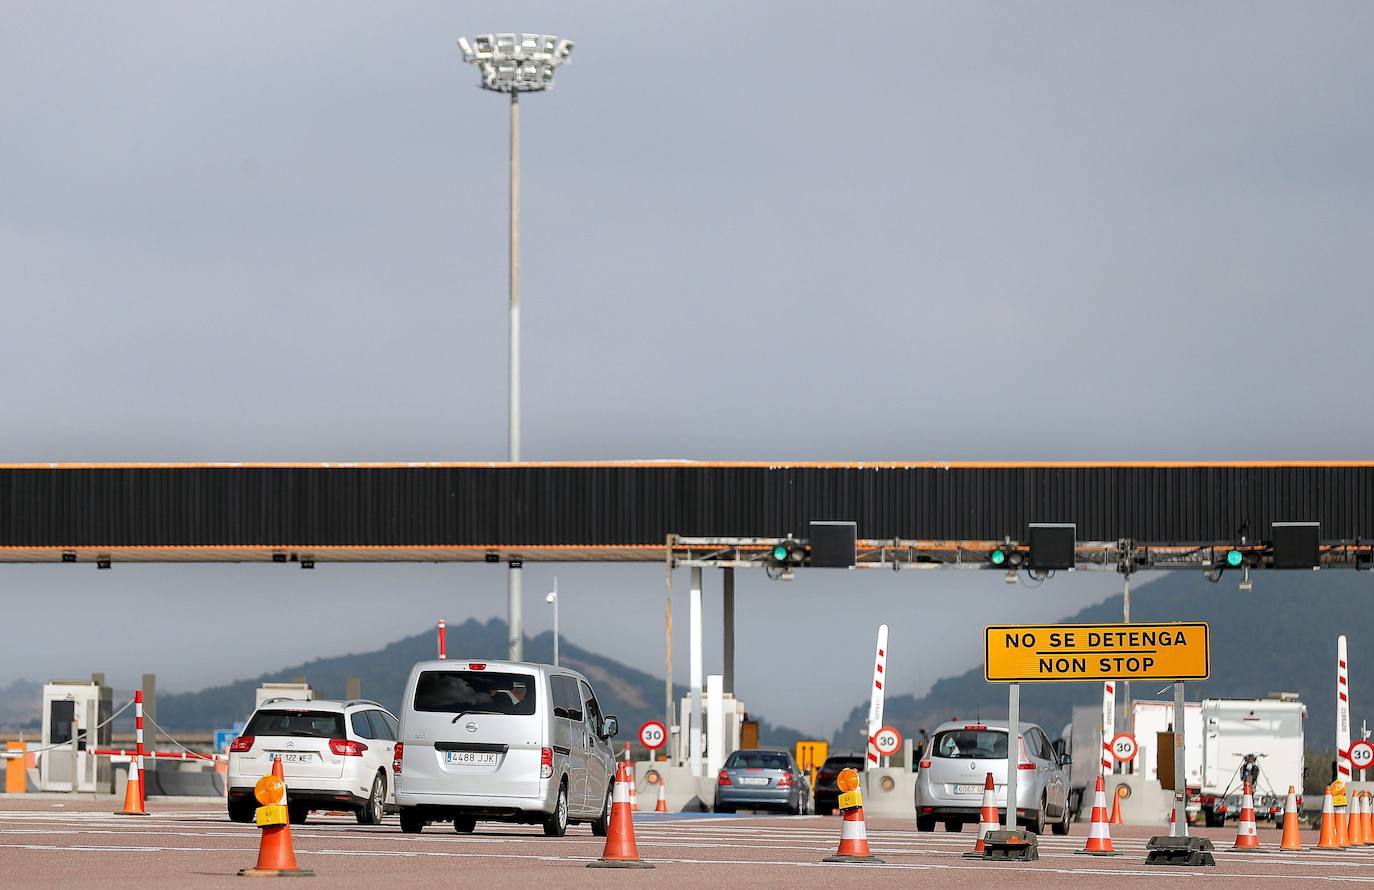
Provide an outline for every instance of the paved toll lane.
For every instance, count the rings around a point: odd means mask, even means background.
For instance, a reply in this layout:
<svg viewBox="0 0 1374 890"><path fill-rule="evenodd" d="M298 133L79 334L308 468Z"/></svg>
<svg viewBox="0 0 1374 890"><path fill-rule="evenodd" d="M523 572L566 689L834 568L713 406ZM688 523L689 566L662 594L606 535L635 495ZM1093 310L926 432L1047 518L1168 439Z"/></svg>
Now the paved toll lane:
<svg viewBox="0 0 1374 890"><path fill-rule="evenodd" d="M909 821L870 821L869 842L883 866L821 864L838 844L840 820L833 817L659 817L643 813L635 819L640 856L657 864L656 870L612 873L584 868L601 853L603 841L579 825L564 839L545 838L538 828L484 824L472 835L458 835L447 825L430 826L420 835L401 834L393 817L380 827L359 826L351 817L316 817L292 830L298 860L330 888L427 887L488 883L494 887L605 887L608 881L643 887L671 887L734 883L755 886L955 887L985 886L998 879L1030 887L1101 887L1107 880L1130 886L1164 886L1202 877L1220 886L1317 886L1333 883L1374 883L1374 852L1227 853L1235 831L1207 831L1219 848L1217 869L1146 868L1143 864L1147 830L1121 825L1113 833L1119 858L1076 857L1086 827L1079 825L1071 837L1043 837L1039 863L996 864L964 859L974 840L974 833L916 833ZM255 827L227 822L221 807L154 799L149 817L115 817L108 802L75 802L55 808L50 799L21 801L11 798L0 801L0 885L19 887L241 887L236 871L255 863L259 833ZM1278 831L1263 829L1261 838L1267 849L1277 849ZM1304 832L1304 843L1315 845L1315 833Z"/></svg>

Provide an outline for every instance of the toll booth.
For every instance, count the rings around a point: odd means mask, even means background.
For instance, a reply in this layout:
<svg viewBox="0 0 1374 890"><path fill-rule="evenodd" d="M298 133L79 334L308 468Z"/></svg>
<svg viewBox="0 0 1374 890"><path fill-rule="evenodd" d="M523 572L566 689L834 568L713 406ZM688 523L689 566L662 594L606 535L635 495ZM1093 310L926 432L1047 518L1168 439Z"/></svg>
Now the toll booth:
<svg viewBox="0 0 1374 890"><path fill-rule="evenodd" d="M112 728L108 721L112 713L112 692L109 687L90 681L52 681L43 686L41 737L41 747L59 746L38 754L39 788L43 791L69 791L92 792L110 789L111 771L109 759L91 754L96 748L110 748Z"/></svg>
<svg viewBox="0 0 1374 890"><path fill-rule="evenodd" d="M703 712L703 725L696 730L703 735L703 774L713 779L730 753L741 748L742 733L747 714L744 704L731 694L723 692L721 675L710 675L707 679L707 688L702 700ZM689 759L689 747L692 729L692 703L689 695L680 702L681 726L687 729L675 739L674 760L679 763L687 763Z"/></svg>

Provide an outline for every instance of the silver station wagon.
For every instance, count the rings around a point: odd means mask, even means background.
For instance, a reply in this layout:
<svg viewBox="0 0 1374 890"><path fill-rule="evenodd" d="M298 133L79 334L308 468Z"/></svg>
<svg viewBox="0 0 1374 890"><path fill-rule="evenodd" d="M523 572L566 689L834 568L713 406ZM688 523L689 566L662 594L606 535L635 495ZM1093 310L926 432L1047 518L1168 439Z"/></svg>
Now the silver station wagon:
<svg viewBox="0 0 1374 890"><path fill-rule="evenodd" d="M933 832L936 822L943 822L947 831L959 831L965 823L978 824L987 773L992 773L1001 826L1007 826L1007 799L1008 731L1006 723L945 722L937 728L919 765L915 798L917 830ZM1048 823L1056 835L1068 834L1072 815L1068 806L1068 758L1058 756L1043 730L1035 724L1021 723L1016 810L1018 823L1039 834Z"/></svg>

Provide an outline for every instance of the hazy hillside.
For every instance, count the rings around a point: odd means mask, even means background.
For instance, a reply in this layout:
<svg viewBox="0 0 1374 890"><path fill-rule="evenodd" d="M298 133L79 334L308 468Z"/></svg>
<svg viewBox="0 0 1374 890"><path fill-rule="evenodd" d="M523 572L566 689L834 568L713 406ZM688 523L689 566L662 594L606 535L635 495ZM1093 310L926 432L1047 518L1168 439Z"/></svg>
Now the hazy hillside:
<svg viewBox="0 0 1374 890"><path fill-rule="evenodd" d="M1352 722L1357 731L1362 718L1374 718L1374 574L1327 570L1320 572L1258 572L1253 575L1253 592L1238 592L1239 574L1229 571L1218 584L1209 583L1200 572L1170 572L1132 589L1132 618L1136 621L1204 620L1210 623L1212 639L1212 679L1187 685L1189 701L1207 697L1258 697L1274 691L1297 691L1308 708L1306 739L1308 750L1333 750L1336 635L1344 631L1350 640ZM929 730L945 719L1007 714L1007 686L982 680L981 653L977 653L980 667L939 681L920 700L906 694L886 699L885 719L907 734L923 727ZM1100 703L1100 686L1092 683L1022 684L1021 706L1023 719L1042 724L1054 737L1070 719L1072 705ZM1063 624L1120 622L1123 604L1120 595L1061 620ZM868 703L856 707L836 736L855 746L861 737ZM1132 697L1169 699L1172 691L1161 683L1136 683L1131 686ZM1034 597L1034 593L1017 588L1014 595Z"/></svg>
<svg viewBox="0 0 1374 890"><path fill-rule="evenodd" d="M388 645L380 651L327 658L192 693L159 695L158 709L159 723L167 728L200 729L226 727L234 721L245 719L252 709L256 687L263 681L289 681L302 677L309 681L319 697L343 697L347 678L360 677L362 695L398 712L405 680L415 662L435 657L436 639L434 630L429 630ZM560 662L586 675L597 689L606 713L616 715L622 724L621 740L630 740L642 721L663 718L664 680L579 647L562 636L560 644ZM484 624L473 619L447 628L447 650L452 658L496 659L504 656L506 648L506 623L495 618ZM530 661L552 662L552 634L547 632L525 642L525 655ZM769 744L787 744L806 735L785 727L773 727L763 722L762 736ZM676 686L678 697L686 693L683 687Z"/></svg>

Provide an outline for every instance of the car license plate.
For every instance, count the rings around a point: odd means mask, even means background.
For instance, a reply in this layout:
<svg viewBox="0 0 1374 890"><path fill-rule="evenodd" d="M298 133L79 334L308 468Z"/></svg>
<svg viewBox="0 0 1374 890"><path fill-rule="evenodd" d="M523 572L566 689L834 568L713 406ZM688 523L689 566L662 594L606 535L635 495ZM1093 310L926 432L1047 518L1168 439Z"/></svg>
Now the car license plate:
<svg viewBox="0 0 1374 890"><path fill-rule="evenodd" d="M955 793L960 794L977 794L982 792L986 787L982 784L959 784L955 786Z"/></svg>
<svg viewBox="0 0 1374 890"><path fill-rule="evenodd" d="M285 763L307 763L312 761L313 755L309 753L287 752L289 753L280 753L275 756Z"/></svg>
<svg viewBox="0 0 1374 890"><path fill-rule="evenodd" d="M469 765L495 765L497 761L497 754L493 752L476 752L448 751L446 755L446 762L450 764Z"/></svg>
<svg viewBox="0 0 1374 890"><path fill-rule="evenodd" d="M767 785L769 780L763 777L744 777L739 780L741 785L760 786Z"/></svg>

